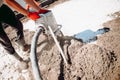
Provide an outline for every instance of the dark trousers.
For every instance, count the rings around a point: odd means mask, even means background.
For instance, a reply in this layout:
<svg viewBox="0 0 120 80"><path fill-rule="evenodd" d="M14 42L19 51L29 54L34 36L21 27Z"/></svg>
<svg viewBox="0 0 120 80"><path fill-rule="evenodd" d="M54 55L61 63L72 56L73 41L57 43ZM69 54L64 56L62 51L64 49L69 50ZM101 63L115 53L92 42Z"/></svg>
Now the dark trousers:
<svg viewBox="0 0 120 80"><path fill-rule="evenodd" d="M15 28L17 35L17 39L22 39L24 37L23 32L23 26L20 20L18 20L14 13L7 5L3 4L0 8L0 43L4 48L5 49L9 52L7 53L13 54L15 51L10 41L10 40L4 30L3 25L2 27L2 22L3 22L9 25L14 28Z"/></svg>

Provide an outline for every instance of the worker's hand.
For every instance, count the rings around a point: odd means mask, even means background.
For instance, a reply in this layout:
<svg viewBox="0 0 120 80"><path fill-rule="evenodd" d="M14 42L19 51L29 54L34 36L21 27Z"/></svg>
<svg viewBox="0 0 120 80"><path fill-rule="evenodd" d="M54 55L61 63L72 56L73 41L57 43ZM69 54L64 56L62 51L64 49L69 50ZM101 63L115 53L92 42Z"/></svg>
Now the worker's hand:
<svg viewBox="0 0 120 80"><path fill-rule="evenodd" d="M50 10L45 9L41 9L37 12L40 14L44 14L48 12L50 12Z"/></svg>
<svg viewBox="0 0 120 80"><path fill-rule="evenodd" d="M41 17L39 15L37 12L29 12L28 16L30 19L35 20Z"/></svg>
<svg viewBox="0 0 120 80"><path fill-rule="evenodd" d="M28 12L30 7L27 3L26 8L27 11L28 9Z"/></svg>

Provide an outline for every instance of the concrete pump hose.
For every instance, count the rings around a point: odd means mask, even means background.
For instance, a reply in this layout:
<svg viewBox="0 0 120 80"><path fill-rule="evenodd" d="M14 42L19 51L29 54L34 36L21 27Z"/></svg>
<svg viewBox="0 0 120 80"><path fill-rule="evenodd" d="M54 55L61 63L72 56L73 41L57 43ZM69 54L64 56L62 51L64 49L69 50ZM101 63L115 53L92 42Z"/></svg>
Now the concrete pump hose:
<svg viewBox="0 0 120 80"><path fill-rule="evenodd" d="M42 27L39 27L35 33L32 39L31 50L30 54L30 58L32 65L33 73L35 80L42 80L42 79L39 68L38 63L36 51L37 43L39 36L43 30Z"/></svg>

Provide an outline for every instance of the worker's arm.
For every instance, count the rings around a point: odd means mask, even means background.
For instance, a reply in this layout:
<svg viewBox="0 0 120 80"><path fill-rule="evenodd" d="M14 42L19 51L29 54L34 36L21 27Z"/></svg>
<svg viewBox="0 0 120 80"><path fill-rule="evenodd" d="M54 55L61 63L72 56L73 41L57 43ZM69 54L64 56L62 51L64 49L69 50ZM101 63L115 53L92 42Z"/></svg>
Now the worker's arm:
<svg viewBox="0 0 120 80"><path fill-rule="evenodd" d="M25 9L19 4L14 0L4 0L7 5L8 5L17 11L25 15L28 15L29 13L29 11ZM41 8L37 5L36 4L33 0L22 0L20 1L24 1L28 4L34 9L36 10L37 13L40 9Z"/></svg>
<svg viewBox="0 0 120 80"><path fill-rule="evenodd" d="M19 12L27 16L29 13L30 12L25 9L19 4L14 0L4 0L7 5Z"/></svg>
<svg viewBox="0 0 120 80"><path fill-rule="evenodd" d="M40 2L38 2L35 0L34 0L35 4L41 8L40 6ZM30 9L30 5L28 4L26 4L26 10L29 10Z"/></svg>
<svg viewBox="0 0 120 80"><path fill-rule="evenodd" d="M36 4L34 0L24 0L25 2L38 12L40 9L40 7Z"/></svg>
<svg viewBox="0 0 120 80"><path fill-rule="evenodd" d="M8 5L17 11L27 16L33 20L37 20L36 19L40 18L39 14L48 12L48 10L40 9L41 8L37 5L36 4L33 0L24 0L27 4L29 4L32 8L36 10L36 12L30 12L24 8L14 0L4 0L7 5ZM22 1L22 0L21 0L21 1Z"/></svg>

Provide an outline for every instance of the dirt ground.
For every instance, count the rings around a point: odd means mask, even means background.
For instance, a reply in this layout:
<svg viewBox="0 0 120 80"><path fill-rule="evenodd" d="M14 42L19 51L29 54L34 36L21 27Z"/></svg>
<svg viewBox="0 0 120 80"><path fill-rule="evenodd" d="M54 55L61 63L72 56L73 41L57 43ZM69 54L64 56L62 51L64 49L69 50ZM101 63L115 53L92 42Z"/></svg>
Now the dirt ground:
<svg viewBox="0 0 120 80"><path fill-rule="evenodd" d="M103 24L104 27L110 28L110 31L103 34L97 36L97 40L95 42L97 43L92 42L88 43L84 43L81 41L68 36L66 37L62 37L62 39L60 39L61 46L63 49L66 57L69 63L69 65L66 65L63 60L57 47L52 38L47 38L43 35L40 35L38 40L37 49L37 54L39 67L43 80L120 80L120 33L120 12L117 12L111 16L115 18L114 19L104 23ZM18 61L4 51L3 48L0 47L0 64L1 62L0 69L0 80L35 80L33 75L32 72L31 62L27 63L29 64L29 66L26 70L22 69L23 64ZM34 32L31 32L27 30L24 30L25 38L26 42L31 45L31 41L34 34ZM11 39L11 41L15 36L16 34L12 28L8 27L6 30L7 33ZM15 46L16 51L24 58L28 58L30 54L31 53L25 53L19 50L19 47ZM14 41L13 40L12 42L14 46L14 43Z"/></svg>

